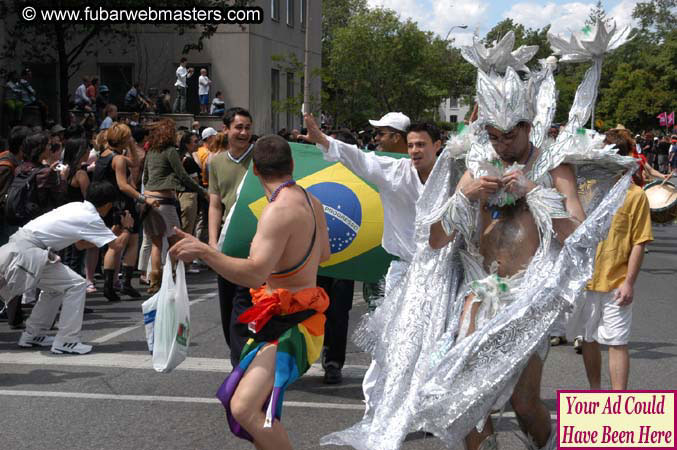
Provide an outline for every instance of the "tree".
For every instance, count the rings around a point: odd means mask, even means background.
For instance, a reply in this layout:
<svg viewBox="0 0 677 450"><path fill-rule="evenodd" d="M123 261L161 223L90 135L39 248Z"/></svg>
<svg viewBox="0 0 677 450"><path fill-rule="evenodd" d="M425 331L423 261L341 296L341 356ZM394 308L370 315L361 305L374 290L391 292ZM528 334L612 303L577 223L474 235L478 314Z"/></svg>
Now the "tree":
<svg viewBox="0 0 677 450"><path fill-rule="evenodd" d="M633 18L638 19L640 24L640 31L651 34L651 37L660 41L664 36L668 35L676 29L677 25L677 0L650 0L650 1L637 3L633 11Z"/></svg>
<svg viewBox="0 0 677 450"><path fill-rule="evenodd" d="M135 44L131 24L114 24L104 21L81 23L62 21L43 22L37 19L29 22L20 19L22 10L29 3L23 0L6 0L0 3L0 20L6 27L6 43L0 51L0 60L9 61L18 59L26 61L54 62L58 63L59 99L62 122L69 118L68 112L69 100L68 84L70 79L79 69L87 57L98 47L104 48L114 45L123 49ZM229 6L221 0L113 0L106 3L106 9L131 9L151 6L159 8L200 8ZM200 31L197 41L186 45L182 53L202 49L204 41L213 35L217 28L216 24L207 23L203 24L182 24L172 25L180 35L189 29L196 29ZM83 8L87 3L80 0L51 0L47 2L43 0L41 4L31 4L38 9L42 6L62 10L67 9L78 10ZM237 0L231 4L242 6L249 4L251 0ZM6 75L6 69L1 69L0 75Z"/></svg>
<svg viewBox="0 0 677 450"><path fill-rule="evenodd" d="M599 20L600 23L609 24L612 20L606 16L606 13L601 1L602 0L598 0L595 6L591 8L590 14L589 15L585 22L586 27L594 26Z"/></svg>
<svg viewBox="0 0 677 450"><path fill-rule="evenodd" d="M448 42L436 37L432 33L421 31L413 21L402 22L392 10L376 9L360 12L354 15L346 26L334 30L328 65L325 69L324 82L331 95L328 101L336 122L356 127L364 124L368 118L379 116L388 111L403 111L413 119L433 118L435 111L441 100L450 96L460 97L472 88L472 71L469 65L463 61L458 50L451 47Z"/></svg>

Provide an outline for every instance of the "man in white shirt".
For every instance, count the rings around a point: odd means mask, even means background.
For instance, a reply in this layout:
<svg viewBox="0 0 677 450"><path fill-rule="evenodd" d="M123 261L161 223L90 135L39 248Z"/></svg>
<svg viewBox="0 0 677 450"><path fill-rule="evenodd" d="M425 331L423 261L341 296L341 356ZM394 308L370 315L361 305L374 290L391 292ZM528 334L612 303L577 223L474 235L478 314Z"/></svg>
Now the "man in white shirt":
<svg viewBox="0 0 677 450"><path fill-rule="evenodd" d="M193 76L193 68L186 68L187 64L187 57L181 57L180 64L176 70L176 76L177 80L175 84L176 90L176 96L173 107L173 113L186 113L186 101L187 79Z"/></svg>
<svg viewBox="0 0 677 450"><path fill-rule="evenodd" d="M90 77L85 76L81 85L79 85L75 92L74 99L75 106L80 109L87 111L91 111L91 99L87 95L87 88L90 84Z"/></svg>
<svg viewBox="0 0 677 450"><path fill-rule="evenodd" d="M123 231L117 238L105 225L103 219L110 211L117 195L114 187L109 183L90 183L85 201L69 203L45 214L29 222L10 237L9 242L0 248L0 300L7 301L32 289L40 288L42 293L26 323L26 327L17 344L23 348L51 346L51 353L87 354L92 350L92 346L83 344L80 337L86 293L86 280L61 262L56 252L74 244L79 250L107 245L122 249L126 246L134 221L127 211L122 218ZM55 320L61 304L61 310L57 335L53 337L46 334Z"/></svg>
<svg viewBox="0 0 677 450"><path fill-rule="evenodd" d="M416 209L415 205L434 166L441 143L439 131L434 125L423 123L410 125L408 117L401 113L388 113L379 121L370 121L372 125L385 130L396 130L404 132L410 158L394 158L360 150L357 146L347 144L327 136L321 131L312 115L305 114L308 135L301 137L308 142L315 143L324 153L324 159L328 161L338 161L361 178L373 184L378 188L384 212L384 223L382 246L386 252L399 258L391 262L385 280L385 295L403 278L415 252L414 228ZM377 377L378 369L373 361L362 383L368 409L369 407L369 394Z"/></svg>
<svg viewBox="0 0 677 450"><path fill-rule="evenodd" d="M207 75L207 70L203 67L200 72L198 83L198 89L200 109L200 114L207 114L209 105L209 89L212 82Z"/></svg>

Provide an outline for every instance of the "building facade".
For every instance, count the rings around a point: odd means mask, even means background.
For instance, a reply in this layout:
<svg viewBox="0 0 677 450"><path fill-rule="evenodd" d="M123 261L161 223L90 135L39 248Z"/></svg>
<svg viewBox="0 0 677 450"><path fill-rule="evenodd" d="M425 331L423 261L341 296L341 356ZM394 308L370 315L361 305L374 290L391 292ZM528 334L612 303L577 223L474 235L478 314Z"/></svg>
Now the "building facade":
<svg viewBox="0 0 677 450"><path fill-rule="evenodd" d="M464 104L461 98L447 98L438 106L438 114L441 121L453 123L463 123L464 119L469 111L470 107Z"/></svg>
<svg viewBox="0 0 677 450"><path fill-rule="evenodd" d="M302 123L301 111L275 111L272 103L281 104L289 97L302 98L303 88L302 66L294 68L288 61L304 62L305 34L310 32L310 70L321 67L321 0L255 0L251 6L260 6L265 14L262 24L238 25L219 25L217 30L204 44L202 50L182 55L185 44L197 42L199 31L187 29L184 34L179 34L175 26L131 25L133 42L116 44L92 44L93 51L82 57L83 63L77 72L69 81L69 95L72 97L83 76L95 76L110 89L111 101L121 107L125 94L134 82L141 82L143 91L169 89L174 97L175 72L182 56L188 57L188 66L195 69L194 75L188 81L187 109L189 113L199 113L197 84L200 70L205 67L211 80L210 103L217 91L223 92L226 107L239 106L249 109L254 117L254 133L267 134L282 128L300 127ZM58 112L58 69L56 63L16 61L18 72L21 64L30 67L33 73L33 86L52 111ZM310 79L310 93L316 100L320 98L321 79L317 76Z"/></svg>

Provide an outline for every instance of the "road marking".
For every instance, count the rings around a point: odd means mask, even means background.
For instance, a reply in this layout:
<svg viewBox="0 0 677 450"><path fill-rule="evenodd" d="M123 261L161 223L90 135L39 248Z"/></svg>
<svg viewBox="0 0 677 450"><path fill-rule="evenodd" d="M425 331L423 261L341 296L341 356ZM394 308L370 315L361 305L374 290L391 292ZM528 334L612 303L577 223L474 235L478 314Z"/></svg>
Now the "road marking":
<svg viewBox="0 0 677 450"><path fill-rule="evenodd" d="M17 390L0 390L0 396L5 396L26 397L82 399L89 400L107 400L130 401L161 402L189 403L210 404L221 404L217 398L194 397L158 396L138 395L125 395L69 392L47 391ZM292 407L322 409L353 410L364 410L364 404L324 403L285 401L283 406Z"/></svg>
<svg viewBox="0 0 677 450"><path fill-rule="evenodd" d="M72 399L97 400L135 401L156 402L190 403L207 404L221 404L217 398L199 397L154 396L142 395L105 394L93 393L67 392L51 391L18 390L0 390L0 396L52 398L65 398ZM348 404L339 403L284 401L283 405L286 407L292 407L318 409L352 410L361 411L365 409L363 404L346 403ZM507 411L502 414L502 418L512 419L516 419L516 414L512 411ZM557 420L557 413L550 413L551 420Z"/></svg>
<svg viewBox="0 0 677 450"><path fill-rule="evenodd" d="M71 357L52 355L46 352L32 351L12 351L0 353L0 365L6 364L19 365L39 365L77 367L94 367L128 369L152 369L152 356L148 354L125 354L93 353ZM175 370L186 371L229 373L232 369L229 359L222 358L187 357ZM343 374L345 378L363 378L369 366L357 365L344 365ZM319 377L325 374L320 364L313 364L310 369L306 372L305 376Z"/></svg>
<svg viewBox="0 0 677 450"><path fill-rule="evenodd" d="M141 325L136 325L128 327L123 328L110 333L91 341L94 344L101 344L109 341L128 332L135 330L143 326L142 322Z"/></svg>
<svg viewBox="0 0 677 450"><path fill-rule="evenodd" d="M144 326L143 322L141 319L139 323L140 324L132 326L123 328L110 333L98 338L91 341L94 344L101 344L109 341L129 332L140 328ZM190 306L209 300L217 295L216 293L212 292L213 293L206 294L194 300L189 302ZM141 308L139 308L140 317L141 315Z"/></svg>

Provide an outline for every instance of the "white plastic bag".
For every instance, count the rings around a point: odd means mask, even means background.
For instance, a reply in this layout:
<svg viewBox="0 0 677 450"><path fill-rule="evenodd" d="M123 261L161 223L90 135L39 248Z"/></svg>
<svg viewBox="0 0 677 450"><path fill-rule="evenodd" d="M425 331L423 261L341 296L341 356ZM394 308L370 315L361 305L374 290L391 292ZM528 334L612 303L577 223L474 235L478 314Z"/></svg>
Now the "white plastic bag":
<svg viewBox="0 0 677 450"><path fill-rule="evenodd" d="M153 359L153 367L156 371L166 373L171 371L175 368L186 358L190 341L190 321L189 304L185 279L184 263L180 261L177 265L176 272L176 281L172 280L172 272L171 259L167 258L163 272L162 286L158 293L157 308L154 327Z"/></svg>
<svg viewBox="0 0 677 450"><path fill-rule="evenodd" d="M154 336L154 328L157 309L157 305L159 294L158 292L142 303L142 309L144 320L145 331L148 348L150 353L153 354Z"/></svg>

